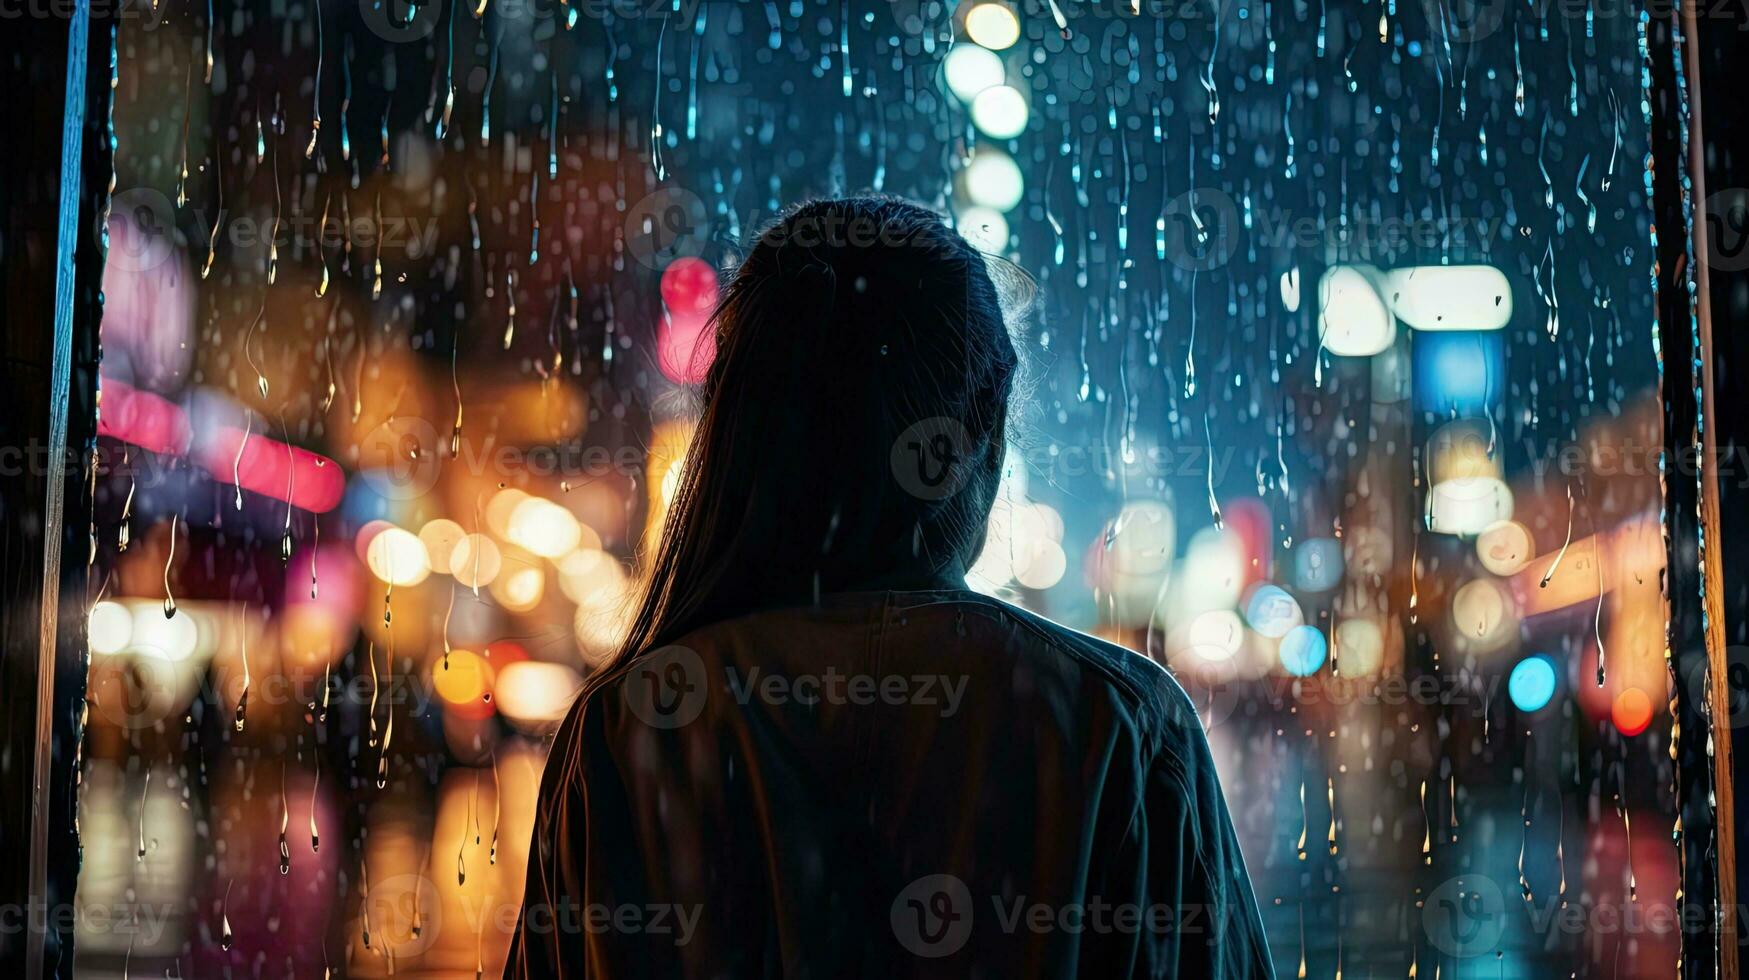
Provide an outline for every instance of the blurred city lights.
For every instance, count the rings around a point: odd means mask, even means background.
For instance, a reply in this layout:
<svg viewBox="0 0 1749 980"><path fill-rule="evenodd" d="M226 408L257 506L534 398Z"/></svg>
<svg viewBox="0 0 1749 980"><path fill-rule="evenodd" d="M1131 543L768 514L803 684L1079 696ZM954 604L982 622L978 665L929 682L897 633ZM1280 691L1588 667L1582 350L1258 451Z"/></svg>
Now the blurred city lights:
<svg viewBox="0 0 1749 980"><path fill-rule="evenodd" d="M1278 654L1284 668L1292 675L1303 677L1316 673L1323 664L1327 655L1327 643L1323 634L1314 627L1306 625L1292 627L1280 640Z"/></svg>
<svg viewBox="0 0 1749 980"><path fill-rule="evenodd" d="M1186 629L1183 644L1185 649L1206 661L1223 662L1230 660L1239 650L1243 644L1245 631L1239 616L1231 610L1208 610L1197 615Z"/></svg>
<svg viewBox="0 0 1749 980"><path fill-rule="evenodd" d="M451 558L456 547L467 534L466 530L457 522L444 518L437 518L426 523L420 530L418 535L426 549L429 562L434 569L446 572L451 568Z"/></svg>
<svg viewBox="0 0 1749 980"><path fill-rule="evenodd" d="M1518 617L1511 595L1496 580L1489 578L1478 578L1465 583L1456 590L1451 603L1451 618L1454 633L1464 647L1475 652L1490 652L1503 646L1510 640L1516 629Z"/></svg>
<svg viewBox="0 0 1749 980"><path fill-rule="evenodd" d="M1369 618L1350 617L1341 620L1333 631L1333 644L1339 664L1337 668L1344 676L1366 676L1376 673L1382 667L1384 656L1384 634L1377 622Z"/></svg>
<svg viewBox="0 0 1749 980"><path fill-rule="evenodd" d="M1386 289L1396 316L1416 330L1500 330L1509 322L1513 311L1510 285L1502 271L1487 265L1431 265L1393 269L1386 275Z"/></svg>
<svg viewBox="0 0 1749 980"><path fill-rule="evenodd" d="M576 670L562 664L524 660L508 664L499 672L494 687L496 704L500 713L525 731L538 732L545 731L562 719L582 684L582 679Z"/></svg>
<svg viewBox="0 0 1749 980"><path fill-rule="evenodd" d="M1024 95L1017 89L1004 85L988 87L978 94L971 105L971 112L974 123L984 134L994 139L1004 140L1016 137L1025 131L1029 116L1029 109Z"/></svg>
<svg viewBox="0 0 1749 980"><path fill-rule="evenodd" d="M1389 347L1396 337L1395 321L1374 283L1378 272L1371 267L1334 266L1324 274L1319 284L1319 336L1324 349L1334 355L1362 357L1375 355Z"/></svg>
<svg viewBox="0 0 1749 980"><path fill-rule="evenodd" d="M413 586L423 581L432 571L426 548L418 536L401 528L392 526L381 529L371 537L366 547L366 560L373 574L380 580L395 586Z"/></svg>
<svg viewBox="0 0 1749 980"><path fill-rule="evenodd" d="M963 102L970 102L985 90L1003 83L1005 79L1005 70L1000 57L988 49L974 44L956 45L944 60L944 70L947 83L951 91Z"/></svg>
<svg viewBox="0 0 1749 980"><path fill-rule="evenodd" d="M1443 480L1431 486L1427 529L1439 534L1474 535L1513 516L1513 496L1510 489L1503 481L1490 477L1460 477Z"/></svg>
<svg viewBox="0 0 1749 980"><path fill-rule="evenodd" d="M431 676L438 695L449 705L476 710L483 703L490 686L490 666L478 655L465 649L452 649L431 666Z"/></svg>
<svg viewBox="0 0 1749 980"><path fill-rule="evenodd" d="M514 611L529 611L539 604L545 589L545 573L541 567L526 566L513 569L495 579L491 586L492 594L507 609Z"/></svg>
<svg viewBox="0 0 1749 980"><path fill-rule="evenodd" d="M1280 274L1279 285L1282 304L1285 311L1289 313L1297 312L1301 301L1300 276L1298 266Z"/></svg>
<svg viewBox="0 0 1749 980"><path fill-rule="evenodd" d="M1553 663L1546 657L1540 654L1527 657L1520 661L1512 668L1508 681L1508 693L1514 705L1522 712L1531 713L1541 710L1552 698L1557 688L1557 675Z"/></svg>
<svg viewBox="0 0 1749 980"><path fill-rule="evenodd" d="M581 529L575 517L564 507L543 498L530 496L518 502L510 514L507 529L507 540L543 558L556 559L575 549L582 537Z"/></svg>
<svg viewBox="0 0 1749 980"><path fill-rule="evenodd" d="M118 654L127 647L132 635L133 615L120 603L104 599L93 605L88 617L88 641L92 652L99 654Z"/></svg>
<svg viewBox="0 0 1749 980"><path fill-rule="evenodd" d="M680 257L666 268L661 276L660 290L664 304L676 316L696 318L709 316L715 308L719 297L718 277L715 268L703 260L691 257Z"/></svg>
<svg viewBox="0 0 1749 980"><path fill-rule="evenodd" d="M467 535L457 542L450 554L449 572L459 584L475 589L487 586L495 579L501 569L502 555L495 542L483 535L475 533Z"/></svg>
<svg viewBox="0 0 1749 980"><path fill-rule="evenodd" d="M1637 687L1630 687L1620 693L1612 703L1611 718L1616 728L1625 736L1635 736L1645 731L1653 718L1653 706L1650 698L1645 691Z"/></svg>
<svg viewBox="0 0 1749 980"><path fill-rule="evenodd" d="M1252 591L1245 608L1245 617L1251 628L1260 635L1269 638L1281 638L1304 622L1303 613L1297 601L1285 590L1273 584L1261 584Z"/></svg>
<svg viewBox="0 0 1749 980"><path fill-rule="evenodd" d="M199 613L192 609L185 609L182 614L166 618L158 606L149 602L132 603L132 625L126 649L130 652L169 661L184 661L196 652L200 639L200 629L196 622Z"/></svg>
<svg viewBox="0 0 1749 980"><path fill-rule="evenodd" d="M973 204L990 208L999 212L1008 212L1020 204L1024 191L1024 180L1021 170L1009 155L993 147L985 146L978 149L962 173L965 194Z"/></svg>
<svg viewBox="0 0 1749 980"><path fill-rule="evenodd" d="M1294 549L1294 583L1299 589L1309 592L1323 592L1334 588L1340 583L1343 573L1342 549L1339 541L1332 538L1312 538L1302 542Z"/></svg>
<svg viewBox="0 0 1749 980"><path fill-rule="evenodd" d="M1531 533L1523 524L1508 519L1490 524L1476 537L1476 550L1483 567L1495 575L1510 576L1518 572L1534 557L1535 547Z"/></svg>
<svg viewBox="0 0 1749 980"><path fill-rule="evenodd" d="M1005 4L997 2L982 2L972 7L967 13L965 19L965 30L972 40L987 48L999 51L1011 46L1019 39L1020 25L1016 16Z"/></svg>
<svg viewBox="0 0 1749 980"><path fill-rule="evenodd" d="M1505 392L1503 369L1503 336L1502 332L1452 331L1431 332L1417 331L1413 339L1414 386L1416 404L1421 410L1445 417L1483 416L1498 405Z"/></svg>
<svg viewBox="0 0 1749 980"><path fill-rule="evenodd" d="M1009 224L1002 213L987 207L975 206L962 209L956 220L957 231L975 248L986 253L1003 253L1008 249L1010 234Z"/></svg>

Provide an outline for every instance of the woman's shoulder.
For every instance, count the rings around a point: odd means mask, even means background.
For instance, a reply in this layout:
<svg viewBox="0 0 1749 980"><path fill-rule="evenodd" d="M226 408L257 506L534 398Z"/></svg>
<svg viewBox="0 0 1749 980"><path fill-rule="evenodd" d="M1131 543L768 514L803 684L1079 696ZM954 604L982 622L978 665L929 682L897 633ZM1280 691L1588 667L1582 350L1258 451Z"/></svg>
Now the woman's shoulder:
<svg viewBox="0 0 1749 980"><path fill-rule="evenodd" d="M1120 645L1080 631L1000 599L965 589L923 595L927 604L947 603L1015 626L1032 641L1022 647L1038 658L1065 658L1105 678L1114 693L1135 711L1143 727L1174 747L1189 741L1200 745L1204 740L1201 720L1188 694L1164 666L1152 659Z"/></svg>

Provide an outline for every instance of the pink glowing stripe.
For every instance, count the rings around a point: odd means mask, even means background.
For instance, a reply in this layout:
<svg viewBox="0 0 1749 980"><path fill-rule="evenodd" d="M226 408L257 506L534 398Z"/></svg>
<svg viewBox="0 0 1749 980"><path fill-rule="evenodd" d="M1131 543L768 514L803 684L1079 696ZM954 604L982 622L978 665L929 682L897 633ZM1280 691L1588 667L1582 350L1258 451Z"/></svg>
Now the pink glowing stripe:
<svg viewBox="0 0 1749 980"><path fill-rule="evenodd" d="M330 511L342 501L346 477L338 463L321 455L285 443L258 432L248 433L234 426L219 426L196 447L187 413L175 403L110 378L102 378L99 435L108 436L160 454L193 457L214 479L318 513Z"/></svg>
<svg viewBox="0 0 1749 980"><path fill-rule="evenodd" d="M260 434L233 427L222 427L215 430L211 439L200 453L201 464L217 479L289 503L295 507L318 513L328 512L338 505L344 493L345 477L338 464L325 457Z"/></svg>
<svg viewBox="0 0 1749 980"><path fill-rule="evenodd" d="M99 433L164 455L186 455L191 439L191 431L186 415L179 406L158 396L107 377L102 377L100 391Z"/></svg>

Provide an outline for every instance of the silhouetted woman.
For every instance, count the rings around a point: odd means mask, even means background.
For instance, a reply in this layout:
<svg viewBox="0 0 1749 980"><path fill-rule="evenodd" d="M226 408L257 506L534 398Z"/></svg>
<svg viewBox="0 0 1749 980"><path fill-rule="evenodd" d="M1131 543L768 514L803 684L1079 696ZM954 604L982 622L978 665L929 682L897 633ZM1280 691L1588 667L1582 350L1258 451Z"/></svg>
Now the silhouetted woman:
<svg viewBox="0 0 1749 980"><path fill-rule="evenodd" d="M507 977L1180 977L1190 980L1271 975L1257 912L1206 743L1187 695L1153 661L965 589L964 574L981 550L997 488L1016 356L984 258L930 211L897 200L862 198L804 204L761 237L726 289L697 427L643 598L620 655L591 678L557 735L540 793L524 901Z"/></svg>

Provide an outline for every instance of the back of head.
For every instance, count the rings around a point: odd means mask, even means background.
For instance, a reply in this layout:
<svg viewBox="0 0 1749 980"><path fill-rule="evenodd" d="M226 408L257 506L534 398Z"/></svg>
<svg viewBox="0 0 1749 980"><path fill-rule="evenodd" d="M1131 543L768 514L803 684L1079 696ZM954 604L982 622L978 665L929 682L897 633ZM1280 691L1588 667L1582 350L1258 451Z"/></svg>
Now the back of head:
<svg viewBox="0 0 1749 980"><path fill-rule="evenodd" d="M1007 403L1017 359L984 258L931 211L899 200L865 197L807 203L792 210L761 236L731 280L716 316L716 354L704 383L701 415L623 657L676 639L691 628L760 608L805 601L819 592L958 577L976 556L999 479Z"/></svg>

